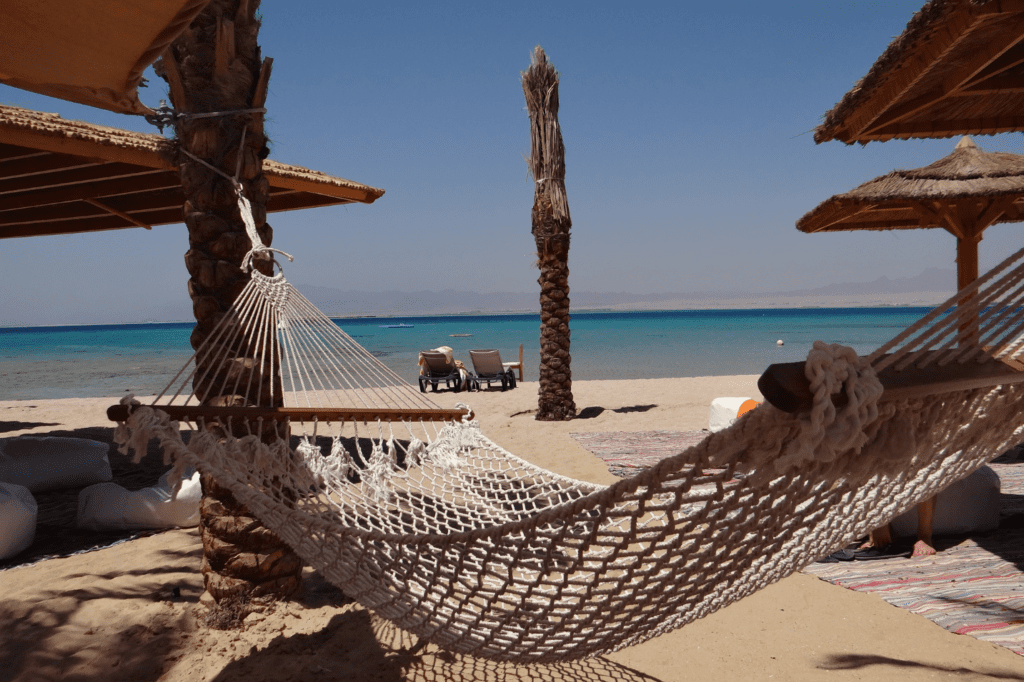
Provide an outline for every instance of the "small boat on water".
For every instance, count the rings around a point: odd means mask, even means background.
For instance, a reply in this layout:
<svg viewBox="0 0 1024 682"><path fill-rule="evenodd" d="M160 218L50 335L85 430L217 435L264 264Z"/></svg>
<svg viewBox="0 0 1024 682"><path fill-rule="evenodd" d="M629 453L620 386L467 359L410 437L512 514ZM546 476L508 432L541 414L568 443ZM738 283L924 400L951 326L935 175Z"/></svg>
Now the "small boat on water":
<svg viewBox="0 0 1024 682"><path fill-rule="evenodd" d="M416 325L398 324L393 325L379 325L380 328L412 328Z"/></svg>
<svg viewBox="0 0 1024 682"><path fill-rule="evenodd" d="M474 335L470 334L451 334L448 336L453 337L471 337Z"/></svg>

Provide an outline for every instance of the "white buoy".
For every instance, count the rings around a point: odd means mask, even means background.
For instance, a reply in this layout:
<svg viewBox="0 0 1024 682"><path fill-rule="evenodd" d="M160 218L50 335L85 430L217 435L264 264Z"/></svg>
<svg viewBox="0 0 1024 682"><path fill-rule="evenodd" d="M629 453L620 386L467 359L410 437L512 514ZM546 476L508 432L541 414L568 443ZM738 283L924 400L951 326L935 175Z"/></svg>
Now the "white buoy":
<svg viewBox="0 0 1024 682"><path fill-rule="evenodd" d="M784 341L782 339L778 339L776 343L777 346L782 346L784 345Z"/></svg>

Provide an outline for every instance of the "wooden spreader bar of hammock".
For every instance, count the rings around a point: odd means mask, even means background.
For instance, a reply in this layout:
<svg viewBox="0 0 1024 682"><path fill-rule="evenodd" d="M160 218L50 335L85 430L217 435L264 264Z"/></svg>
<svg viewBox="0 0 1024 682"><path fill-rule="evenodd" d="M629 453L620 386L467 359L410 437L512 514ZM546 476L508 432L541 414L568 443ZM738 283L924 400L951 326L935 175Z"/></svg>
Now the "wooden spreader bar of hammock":
<svg viewBox="0 0 1024 682"><path fill-rule="evenodd" d="M992 387L1024 381L1024 372L1018 362L990 359L985 362L968 361L962 364L952 362L944 366L931 365L921 369L912 364L899 371L890 366L879 372L878 377L884 390L881 400L894 400L926 396L948 392ZM758 387L765 400L780 410L790 413L808 411L814 404L809 382L805 375L805 362L771 364L758 380ZM838 408L847 404L849 398L843 393L833 396L833 402Z"/></svg>
<svg viewBox="0 0 1024 682"><path fill-rule="evenodd" d="M312 408L290 407L226 407L206 406L156 405L150 407L167 413L170 418L179 421L227 420L232 419L251 421L255 420L309 422L316 420L324 422L339 422L343 421L365 423L377 421L455 421L473 417L472 411L463 409L403 409L381 408ZM130 415L130 406L118 404L108 408L107 415L111 421L122 422L127 420Z"/></svg>

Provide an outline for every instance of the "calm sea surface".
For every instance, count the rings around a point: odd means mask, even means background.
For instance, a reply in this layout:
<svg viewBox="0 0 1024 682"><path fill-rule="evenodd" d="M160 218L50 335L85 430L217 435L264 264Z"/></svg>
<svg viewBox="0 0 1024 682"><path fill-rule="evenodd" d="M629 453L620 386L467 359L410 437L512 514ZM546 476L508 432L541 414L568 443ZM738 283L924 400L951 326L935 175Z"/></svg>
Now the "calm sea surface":
<svg viewBox="0 0 1024 682"><path fill-rule="evenodd" d="M850 345L861 355L870 352L928 312L929 308L855 308L847 309L742 310L573 313L571 321L573 378L577 380L655 378L748 374L760 374L770 363L803 360L814 340ZM191 323L14 328L0 328L0 400L119 396L129 391L142 395L158 393L189 359ZM470 315L464 316L336 319L336 323L383 362L413 384L417 375L417 351L447 345L469 366L468 349L498 348L505 362L517 357L519 344L523 344L526 380L536 380L539 357L539 315ZM382 325L411 325L404 328L384 328Z"/></svg>

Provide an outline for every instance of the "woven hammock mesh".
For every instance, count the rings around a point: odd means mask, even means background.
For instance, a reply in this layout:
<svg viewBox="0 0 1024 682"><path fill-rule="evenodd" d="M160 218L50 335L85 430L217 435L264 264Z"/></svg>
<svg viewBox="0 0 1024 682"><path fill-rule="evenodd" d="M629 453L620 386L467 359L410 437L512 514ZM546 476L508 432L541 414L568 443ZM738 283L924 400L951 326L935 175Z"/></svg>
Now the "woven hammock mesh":
<svg viewBox="0 0 1024 682"><path fill-rule="evenodd" d="M791 415L764 404L727 429L633 477L605 487L563 477L532 465L487 440L474 420L290 421L269 436L262 419L177 424L159 407L196 401L191 389L207 381L194 361L151 407L137 407L119 431L121 440L140 453L154 436L179 469L192 465L213 475L316 570L350 596L407 631L449 650L498 660L549 662L597 655L635 644L696 620L790 574L854 540L964 476L1021 440L1021 384L933 394L901 401L884 400L874 369L901 363L991 363L1020 353L1024 263L1022 250L869 358L859 358L849 349L817 343L806 364L815 400L810 413ZM217 348L247 349L251 366L280 378L263 384L281 388L285 405L435 409L434 405L354 342L283 279L254 273L251 283L225 321L218 341L196 352L201 364L219 365ZM842 390L850 401L837 409L831 397ZM235 396L249 394L236 374Z"/></svg>

